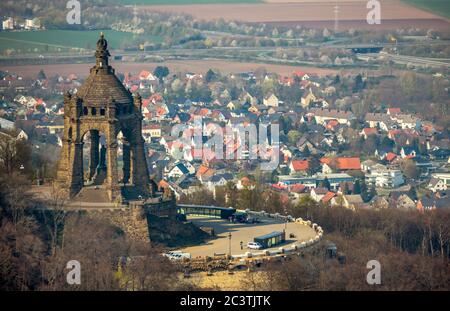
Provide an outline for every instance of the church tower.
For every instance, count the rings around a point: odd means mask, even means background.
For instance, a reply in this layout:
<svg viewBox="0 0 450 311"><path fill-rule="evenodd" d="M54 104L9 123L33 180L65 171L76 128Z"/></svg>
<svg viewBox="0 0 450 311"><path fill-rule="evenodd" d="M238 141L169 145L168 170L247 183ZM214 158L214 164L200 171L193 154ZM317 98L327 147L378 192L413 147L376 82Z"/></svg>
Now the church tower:
<svg viewBox="0 0 450 311"><path fill-rule="evenodd" d="M115 71L109 64L109 57L108 44L102 33L97 43L95 55L97 63L90 70L90 74L76 94L67 93L64 97L64 127L63 142L57 173L57 185L66 192L69 198L76 197L83 188L99 190L91 193L106 193L107 201L112 202L121 202L130 197L149 197L152 193L145 153L144 140L142 136L142 127L141 98L138 94L134 96L125 88L115 75ZM83 148L86 136L90 137L90 148L88 152L89 160L85 171L83 160ZM122 163L119 175L118 154L119 142L122 147L121 153Z"/></svg>

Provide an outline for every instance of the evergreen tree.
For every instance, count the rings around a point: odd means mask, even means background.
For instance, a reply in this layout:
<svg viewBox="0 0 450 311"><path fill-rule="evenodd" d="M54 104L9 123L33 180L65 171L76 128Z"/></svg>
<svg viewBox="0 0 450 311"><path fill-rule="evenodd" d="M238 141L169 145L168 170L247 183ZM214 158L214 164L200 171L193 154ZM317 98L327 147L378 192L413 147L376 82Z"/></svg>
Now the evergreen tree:
<svg viewBox="0 0 450 311"><path fill-rule="evenodd" d="M343 194L345 195L349 193L348 185L346 182L342 183L341 188L342 195Z"/></svg>
<svg viewBox="0 0 450 311"><path fill-rule="evenodd" d="M334 85L335 83L335 85L340 83L341 81L340 76L338 75L336 75L334 80L333 83Z"/></svg>
<svg viewBox="0 0 450 311"><path fill-rule="evenodd" d="M153 74L162 82L164 78L165 77L169 75L169 71L168 67L164 66L157 66L154 71Z"/></svg>
<svg viewBox="0 0 450 311"><path fill-rule="evenodd" d="M361 194L362 189L361 188L361 184L359 179L357 179L354 184L353 190L353 194Z"/></svg>
<svg viewBox="0 0 450 311"><path fill-rule="evenodd" d="M40 80L45 80L46 78L46 76L42 68L37 75L37 79Z"/></svg>
<svg viewBox="0 0 450 311"><path fill-rule="evenodd" d="M309 157L311 154L310 150L309 149L308 145L306 145L302 152L302 153L305 157Z"/></svg>
<svg viewBox="0 0 450 311"><path fill-rule="evenodd" d="M326 176L324 180L320 182L320 187L327 188L329 191L331 187L331 185L327 177Z"/></svg>
<svg viewBox="0 0 450 311"><path fill-rule="evenodd" d="M205 76L205 80L208 84L209 83L213 81L216 80L216 73L211 69L209 69L206 74Z"/></svg>
<svg viewBox="0 0 450 311"><path fill-rule="evenodd" d="M308 175L310 175L310 176L315 174L321 170L321 164L320 160L316 154L309 159L309 163L307 171Z"/></svg>

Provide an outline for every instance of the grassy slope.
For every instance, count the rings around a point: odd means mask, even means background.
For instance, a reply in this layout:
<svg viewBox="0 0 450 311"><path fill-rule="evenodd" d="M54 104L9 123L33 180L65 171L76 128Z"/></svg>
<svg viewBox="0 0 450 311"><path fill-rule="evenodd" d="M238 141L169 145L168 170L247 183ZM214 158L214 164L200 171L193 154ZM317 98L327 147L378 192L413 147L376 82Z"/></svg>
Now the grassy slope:
<svg viewBox="0 0 450 311"><path fill-rule="evenodd" d="M121 3L127 5L134 5L132 4L141 5L181 5L198 4L202 4L225 3L259 3L264 1L262 0L117 0Z"/></svg>
<svg viewBox="0 0 450 311"><path fill-rule="evenodd" d="M44 31L5 32L0 32L0 51L12 48L17 50L19 49L23 52L31 52L35 49L42 51L48 50L53 51L59 48L63 51L72 48L94 48L99 35L99 31L82 31L60 30L46 30ZM119 32L111 30L106 30L104 32L111 49L119 48L122 43L129 39L132 34L123 32ZM154 42L160 41L162 39L156 37L152 38Z"/></svg>
<svg viewBox="0 0 450 311"><path fill-rule="evenodd" d="M417 7L431 12L437 15L450 19L450 0L402 0L405 2L412 5Z"/></svg>

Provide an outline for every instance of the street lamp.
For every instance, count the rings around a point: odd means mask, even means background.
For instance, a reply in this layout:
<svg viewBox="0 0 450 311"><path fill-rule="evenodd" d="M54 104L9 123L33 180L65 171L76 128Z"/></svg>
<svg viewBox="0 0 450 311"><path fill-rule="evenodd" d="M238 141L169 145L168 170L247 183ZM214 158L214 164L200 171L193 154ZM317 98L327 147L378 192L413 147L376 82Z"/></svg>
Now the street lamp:
<svg viewBox="0 0 450 311"><path fill-rule="evenodd" d="M229 257L231 261L231 236L232 238L231 232L228 233L229 245Z"/></svg>
<svg viewBox="0 0 450 311"><path fill-rule="evenodd" d="M231 269L231 263L232 259L231 254L231 236L232 238L231 232L228 233L229 245L229 252L228 269L228 274L233 274L233 271Z"/></svg>

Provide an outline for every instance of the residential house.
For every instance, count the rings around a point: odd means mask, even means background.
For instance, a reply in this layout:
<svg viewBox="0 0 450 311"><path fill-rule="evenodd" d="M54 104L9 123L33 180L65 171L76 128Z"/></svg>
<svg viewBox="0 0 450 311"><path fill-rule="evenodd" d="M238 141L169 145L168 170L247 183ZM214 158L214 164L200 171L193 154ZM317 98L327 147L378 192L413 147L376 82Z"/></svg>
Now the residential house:
<svg viewBox="0 0 450 311"><path fill-rule="evenodd" d="M327 173L331 173L335 171L361 170L361 166L360 159L357 157L338 157L336 158L323 158L319 161L322 163L322 173L327 174Z"/></svg>
<svg viewBox="0 0 450 311"><path fill-rule="evenodd" d="M396 207L400 209L414 209L416 204L415 203L407 194L402 194L397 198L396 203Z"/></svg>
<svg viewBox="0 0 450 311"><path fill-rule="evenodd" d="M224 173L220 174L216 174L214 175L205 183L207 188L215 193L215 188L217 187L221 187L226 186L227 183L232 181L235 179L234 178L233 174L229 173Z"/></svg>
<svg viewBox="0 0 450 311"><path fill-rule="evenodd" d="M317 124L322 124L326 121L332 119L336 119L340 124L344 124L349 125L352 120L356 119L352 112L350 111L345 111L333 109L317 108L311 108L309 111L310 114L314 115L315 120Z"/></svg>
<svg viewBox="0 0 450 311"><path fill-rule="evenodd" d="M142 133L144 138L147 143L151 143L153 139L154 140L159 139L162 137L162 133L161 126L158 124L151 124L147 125L144 125L142 128Z"/></svg>
<svg viewBox="0 0 450 311"><path fill-rule="evenodd" d="M331 203L332 199L338 195L335 192L329 191L322 197L323 198L319 201L322 203L326 205L332 204Z"/></svg>
<svg viewBox="0 0 450 311"><path fill-rule="evenodd" d="M308 160L292 160L289 166L290 171L291 175L298 174L307 174L307 171L309 167L309 164Z"/></svg>
<svg viewBox="0 0 450 311"><path fill-rule="evenodd" d="M186 176L190 174L189 170L183 163L179 162L180 163L176 163L173 167L169 169L167 173L167 177L171 179L176 179L182 176Z"/></svg>
<svg viewBox="0 0 450 311"><path fill-rule="evenodd" d="M369 168L369 169L365 175L365 180L368 185L373 185L376 187L393 189L403 185L405 181L402 173L400 170L390 169L385 166L381 164L377 164Z"/></svg>
<svg viewBox="0 0 450 311"><path fill-rule="evenodd" d="M331 199L331 202L330 202L332 206L341 206L349 209L354 210L358 208L362 208L364 205L361 195L357 194L358 195L350 195L340 194L342 195L338 195Z"/></svg>
<svg viewBox="0 0 450 311"><path fill-rule="evenodd" d="M383 131L387 132L390 128L390 126L392 123L391 119L386 114L382 113L367 113L364 119L367 124L368 124L369 128L378 128Z"/></svg>
<svg viewBox="0 0 450 311"><path fill-rule="evenodd" d="M389 201L383 196L374 196L370 202L370 206L373 208L378 209L384 209L389 208Z"/></svg>
<svg viewBox="0 0 450 311"><path fill-rule="evenodd" d="M421 120L418 118L414 116L407 114L398 114L391 118L399 123L402 129L415 129L419 130L421 127Z"/></svg>
<svg viewBox="0 0 450 311"><path fill-rule="evenodd" d="M349 182L353 183L354 179L353 177L347 174L343 173L336 173L332 174L319 174L312 176L302 176L282 175L278 176L279 182L280 183L290 186L297 184L303 184L306 188L311 189L316 188L320 184L327 179L330 185L330 190L338 190L341 184L344 183Z"/></svg>
<svg viewBox="0 0 450 311"><path fill-rule="evenodd" d="M412 158L416 157L419 152L418 151L416 148L408 146L402 147L400 154L402 158Z"/></svg>
<svg viewBox="0 0 450 311"><path fill-rule="evenodd" d="M450 207L450 197L446 196L447 197L439 197L435 196L431 197L427 196L424 196L417 201L416 207L419 211L423 212L426 211L430 211L438 209L449 209Z"/></svg>
<svg viewBox="0 0 450 311"><path fill-rule="evenodd" d="M210 178L216 174L216 170L204 165L201 165L197 170L196 175L197 179L201 182L207 182Z"/></svg>
<svg viewBox="0 0 450 311"><path fill-rule="evenodd" d="M329 191L327 188L323 188L319 187L317 188L313 188L310 193L311 198L315 201L318 202L320 202L325 196Z"/></svg>
<svg viewBox="0 0 450 311"><path fill-rule="evenodd" d="M26 131L21 130L20 131L16 138L18 140L28 140L28 135L24 132Z"/></svg>
<svg viewBox="0 0 450 311"><path fill-rule="evenodd" d="M387 111L387 115L392 116L394 116L401 113L401 109L399 108L388 108Z"/></svg>
<svg viewBox="0 0 450 311"><path fill-rule="evenodd" d="M236 187L238 190L245 189L254 189L255 187L255 182L248 177L245 176L238 180L238 182L236 183Z"/></svg>
<svg viewBox="0 0 450 311"><path fill-rule="evenodd" d="M365 140L366 139L371 135L378 135L378 132L376 128L365 128L360 132L360 136L363 136Z"/></svg>
<svg viewBox="0 0 450 311"><path fill-rule="evenodd" d="M279 99L278 98L275 94L271 93L269 93L269 94L265 96L263 100L263 104L268 107L278 107L280 103Z"/></svg>
<svg viewBox="0 0 450 311"><path fill-rule="evenodd" d="M15 127L14 121L13 123L12 121L2 118L0 118L0 129L7 130L13 130Z"/></svg>
<svg viewBox="0 0 450 311"><path fill-rule="evenodd" d="M450 173L444 172L438 172L433 174L432 173L432 177L443 181L446 186L449 187L450 185Z"/></svg>
<svg viewBox="0 0 450 311"><path fill-rule="evenodd" d="M301 97L301 103L300 103L303 108L309 108L311 104L317 101L318 101L318 96L315 95L311 87L308 92Z"/></svg>

